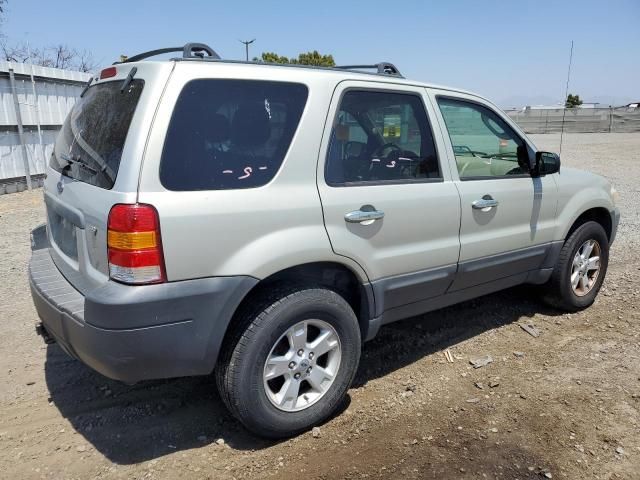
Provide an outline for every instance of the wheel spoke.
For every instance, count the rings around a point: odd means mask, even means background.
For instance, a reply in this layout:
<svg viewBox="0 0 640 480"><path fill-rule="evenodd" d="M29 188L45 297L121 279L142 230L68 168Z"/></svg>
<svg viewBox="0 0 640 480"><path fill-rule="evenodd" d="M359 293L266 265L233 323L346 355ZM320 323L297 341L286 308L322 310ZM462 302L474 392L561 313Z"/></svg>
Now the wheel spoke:
<svg viewBox="0 0 640 480"><path fill-rule="evenodd" d="M306 322L301 322L290 328L287 332L287 336L289 343L290 347L295 351L300 349L304 349L306 345L307 335L307 326Z"/></svg>
<svg viewBox="0 0 640 480"><path fill-rule="evenodd" d="M265 380L271 380L290 373L289 364L291 360L286 356L273 356L268 359L266 364L265 373Z"/></svg>
<svg viewBox="0 0 640 480"><path fill-rule="evenodd" d="M582 258L579 251L578 251L574 257L572 267L577 268L580 266Z"/></svg>
<svg viewBox="0 0 640 480"><path fill-rule="evenodd" d="M315 357L317 358L332 350L336 348L338 344L338 340L332 331L326 330L321 332L319 336L311 343L307 346L310 350L314 352Z"/></svg>
<svg viewBox="0 0 640 480"><path fill-rule="evenodd" d="M333 378L333 375L325 369L321 367L316 365L311 372L307 378L308 382L314 390L318 392L322 392L326 389L326 385L330 384Z"/></svg>
<svg viewBox="0 0 640 480"><path fill-rule="evenodd" d="M589 240L591 241L586 242L583 248L582 257L585 260L589 258L593 249L595 243L593 240Z"/></svg>
<svg viewBox="0 0 640 480"><path fill-rule="evenodd" d="M290 377L283 385L281 389L276 396L277 403L281 406L292 409L295 408L298 399L300 384L300 382Z"/></svg>
<svg viewBox="0 0 640 480"><path fill-rule="evenodd" d="M575 271L571 276L571 280L572 288L575 290L578 286L579 281L581 277L579 271Z"/></svg>
<svg viewBox="0 0 640 480"><path fill-rule="evenodd" d="M582 275L578 275L578 288L584 292L584 291L586 288L585 281L585 277Z"/></svg>
<svg viewBox="0 0 640 480"><path fill-rule="evenodd" d="M600 257L596 256L589 258L587 265L587 269L590 270L596 270L600 268Z"/></svg>

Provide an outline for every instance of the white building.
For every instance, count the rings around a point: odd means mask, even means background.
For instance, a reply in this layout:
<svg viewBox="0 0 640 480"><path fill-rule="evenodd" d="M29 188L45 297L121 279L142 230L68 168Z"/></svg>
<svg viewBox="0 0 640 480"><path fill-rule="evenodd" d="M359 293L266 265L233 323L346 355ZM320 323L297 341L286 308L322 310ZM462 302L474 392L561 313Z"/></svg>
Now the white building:
<svg viewBox="0 0 640 480"><path fill-rule="evenodd" d="M6 191L12 191L19 185L24 183L25 171L15 106L14 91L17 96L20 114L24 130L23 137L27 153L30 172L36 184L39 176L43 175L45 163L51 154L56 136L69 112L91 75L87 73L44 67L12 62L0 62L0 194ZM14 87L10 80L10 69L14 72Z"/></svg>

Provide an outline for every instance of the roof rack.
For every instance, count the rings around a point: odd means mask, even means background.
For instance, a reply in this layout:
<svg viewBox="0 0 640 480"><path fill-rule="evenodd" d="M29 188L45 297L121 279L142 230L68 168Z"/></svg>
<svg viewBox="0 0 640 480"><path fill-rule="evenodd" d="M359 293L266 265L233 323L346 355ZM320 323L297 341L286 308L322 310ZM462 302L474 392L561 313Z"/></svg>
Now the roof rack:
<svg viewBox="0 0 640 480"><path fill-rule="evenodd" d="M206 57L213 59L220 60L221 58L212 48L205 44L201 43L188 43L182 47L173 47L158 49L138 54L128 58L126 60L119 62L114 62L114 64L136 62L151 57L167 53L176 52L182 52L182 58L197 58L202 59Z"/></svg>
<svg viewBox="0 0 640 480"><path fill-rule="evenodd" d="M222 60L220 56L208 45L201 43L188 43L181 47L175 47L163 48L141 53L127 58L119 62L114 62L114 65L118 64L136 62L155 56L173 52L182 52L182 59L205 60ZM378 74L396 76L394 77L404 78L396 66L389 62L382 62L374 64L350 65L343 65L332 67L343 70L369 70L373 69ZM226 62L235 63L256 63L254 62L247 62L228 60Z"/></svg>
<svg viewBox="0 0 640 480"><path fill-rule="evenodd" d="M371 69L375 69L378 74L384 74L391 75L399 77L404 78L401 74L397 67L391 63L387 62L381 62L376 64L366 65L344 65L333 67L335 68L349 70Z"/></svg>

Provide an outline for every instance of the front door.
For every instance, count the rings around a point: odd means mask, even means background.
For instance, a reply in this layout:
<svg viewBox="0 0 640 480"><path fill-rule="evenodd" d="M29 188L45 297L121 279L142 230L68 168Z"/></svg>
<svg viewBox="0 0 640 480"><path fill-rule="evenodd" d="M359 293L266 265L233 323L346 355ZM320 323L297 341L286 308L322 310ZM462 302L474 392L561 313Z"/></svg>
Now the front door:
<svg viewBox="0 0 640 480"><path fill-rule="evenodd" d="M460 260L459 271L452 291L502 279L526 276L526 272L538 269L550 248L553 237L557 198L557 188L554 175L531 177L526 156L534 155L533 148L511 126L508 119L499 114L490 104L469 95L453 95L449 92L436 91L431 93L441 115L440 119L450 141L449 152L455 165L453 174L458 176L457 185L461 196Z"/></svg>
<svg viewBox="0 0 640 480"><path fill-rule="evenodd" d="M335 253L351 258L362 266L374 287L377 316L385 311L444 293L455 275L459 252L460 203L458 193L441 152L445 149L440 135L434 135L429 117L434 113L428 103L424 89L370 82L342 82L336 89L329 114L330 128L326 129L317 175L326 228Z"/></svg>

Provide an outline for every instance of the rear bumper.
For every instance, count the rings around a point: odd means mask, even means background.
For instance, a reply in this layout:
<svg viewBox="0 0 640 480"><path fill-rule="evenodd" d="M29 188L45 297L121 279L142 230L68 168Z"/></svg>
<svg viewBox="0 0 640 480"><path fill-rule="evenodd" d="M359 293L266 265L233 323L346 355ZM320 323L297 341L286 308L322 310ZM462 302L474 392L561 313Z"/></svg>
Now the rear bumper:
<svg viewBox="0 0 640 480"><path fill-rule="evenodd" d="M258 282L255 278L243 276L209 278L144 286L128 286L109 281L104 285L83 294L76 290L60 272L52 260L47 243L42 240L43 232L36 229L32 234L32 255L29 266L29 279L33 300L45 331L58 342L66 352L108 377L129 383L150 379L207 374L213 370L226 329L237 307L246 294Z"/></svg>

